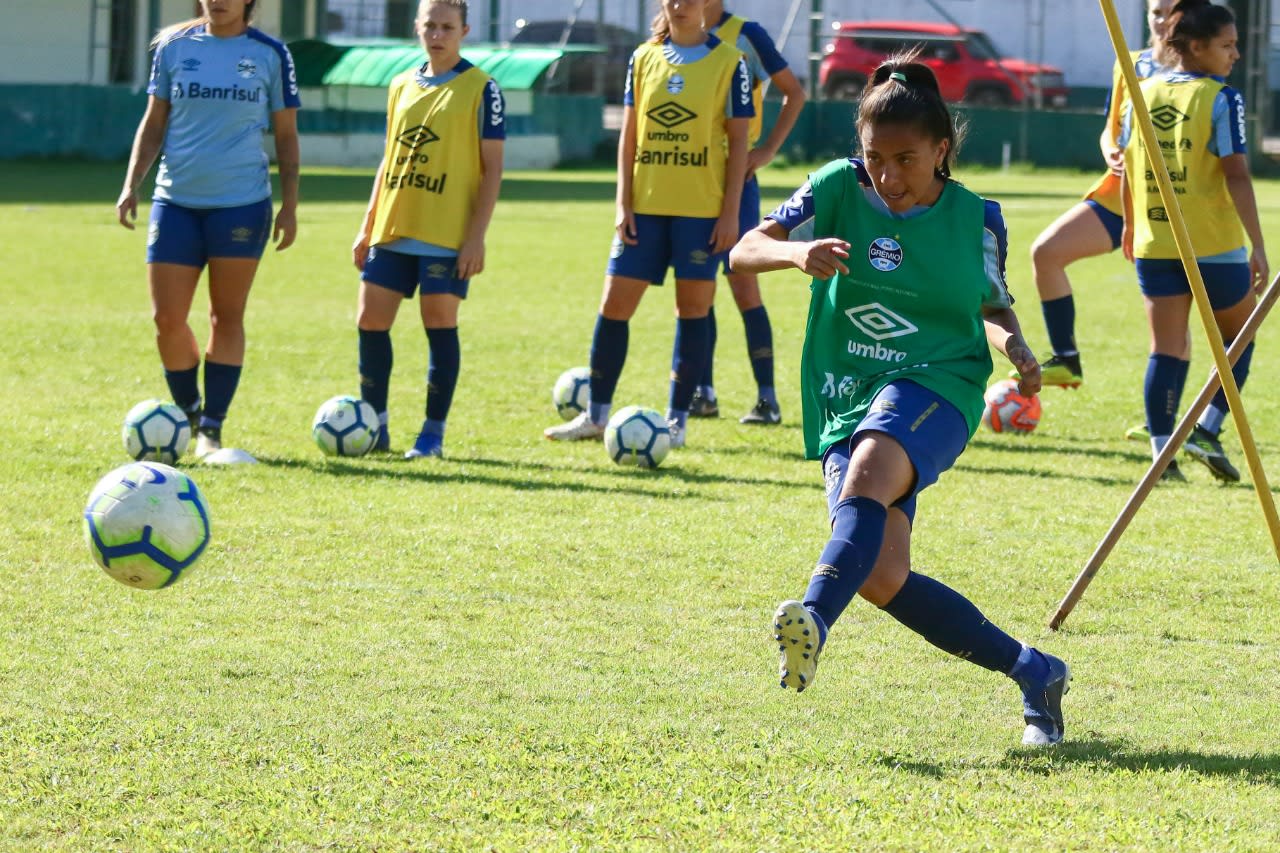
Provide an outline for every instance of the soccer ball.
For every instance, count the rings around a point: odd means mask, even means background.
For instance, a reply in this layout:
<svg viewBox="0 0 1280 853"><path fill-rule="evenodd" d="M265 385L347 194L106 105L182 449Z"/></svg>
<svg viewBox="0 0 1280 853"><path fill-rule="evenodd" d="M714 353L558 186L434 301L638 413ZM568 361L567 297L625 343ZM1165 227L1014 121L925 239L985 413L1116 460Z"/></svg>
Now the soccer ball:
<svg viewBox="0 0 1280 853"><path fill-rule="evenodd" d="M982 416L982 422L995 432L1029 433L1035 429L1041 417L1041 405L1038 395L1025 396L1019 392L1017 380L1003 379L990 386L984 394L985 406Z"/></svg>
<svg viewBox="0 0 1280 853"><path fill-rule="evenodd" d="M666 421L660 413L653 409L637 406L628 406L615 413L610 419L604 432L604 443L606 450L613 461L621 465L633 465L644 468L656 468L666 457L670 449L670 434Z"/></svg>
<svg viewBox="0 0 1280 853"><path fill-rule="evenodd" d="M590 367L575 367L567 370L557 379L552 391L552 401L561 417L566 421L571 420L587 409L589 399L590 381Z"/></svg>
<svg viewBox="0 0 1280 853"><path fill-rule="evenodd" d="M137 403L125 416L122 432L122 438L126 452L135 460L146 460L172 464L187 450L191 435L189 420L185 412L174 404L154 399Z"/></svg>
<svg viewBox="0 0 1280 853"><path fill-rule="evenodd" d="M211 533L207 506L195 483L184 473L165 464L154 462L135 462L113 470L99 481L90 494L84 513L85 537L93 558L112 578L131 587L150 590L163 588L176 582L199 557L209 542Z"/></svg>
<svg viewBox="0 0 1280 853"><path fill-rule="evenodd" d="M315 416L312 427L312 435L315 442L326 455L357 457L367 454L375 444L379 428L378 416L372 405L365 401L349 395L340 395L330 399L321 405Z"/></svg>

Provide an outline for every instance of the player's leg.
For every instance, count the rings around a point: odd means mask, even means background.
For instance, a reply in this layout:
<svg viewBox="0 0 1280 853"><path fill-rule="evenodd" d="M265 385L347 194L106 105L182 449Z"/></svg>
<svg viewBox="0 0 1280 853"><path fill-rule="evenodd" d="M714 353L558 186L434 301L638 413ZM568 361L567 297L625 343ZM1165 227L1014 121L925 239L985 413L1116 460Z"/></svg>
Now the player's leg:
<svg viewBox="0 0 1280 853"><path fill-rule="evenodd" d="M709 328L708 313L714 300L715 280L678 277L676 281L676 303L678 348L669 388L669 398L666 416L671 436L671 447L676 448L684 447L691 402L702 375L709 348Z"/></svg>
<svg viewBox="0 0 1280 853"><path fill-rule="evenodd" d="M690 418L719 418L719 411L717 395L714 387L713 368L714 353L718 336L718 331L714 303L708 312L708 353L702 377L690 403ZM677 324L676 337L673 345L671 370L675 372L681 346L679 325Z"/></svg>
<svg viewBox="0 0 1280 853"><path fill-rule="evenodd" d="M406 454L406 458L441 456L447 419L460 370L461 357L458 330L458 310L466 291L466 281L455 280L461 283L462 291L422 293L420 301L421 317L429 345L429 360L424 421L414 446Z"/></svg>
<svg viewBox="0 0 1280 853"><path fill-rule="evenodd" d="M1075 312L1074 297L1065 268L1076 261L1108 253L1118 247L1121 219L1096 203L1082 202L1066 211L1037 237L1031 248L1033 273L1052 350L1054 355L1042 364L1043 384L1077 388L1083 379L1075 336Z"/></svg>
<svg viewBox="0 0 1280 853"><path fill-rule="evenodd" d="M1149 360L1144 380L1144 405L1153 458L1160 453L1168 442L1174 426L1190 363L1181 356L1185 348L1188 314L1191 302L1190 294L1144 295L1151 339ZM1175 463L1171 463L1164 476L1165 480L1180 481L1185 479ZM1160 292L1159 286L1149 287L1144 285L1144 294ZM1162 279L1153 276L1148 280L1153 283Z"/></svg>
<svg viewBox="0 0 1280 853"><path fill-rule="evenodd" d="M393 369L394 355L391 331L401 304L416 293L418 278L418 257L377 246L370 247L361 276L357 316L358 346L358 366L361 398L371 404L378 416L380 426L374 449L383 452L390 451L388 400L390 377Z"/></svg>
<svg viewBox="0 0 1280 853"><path fill-rule="evenodd" d="M198 212L157 200L151 208L146 258L157 344L172 400L187 413L193 435L198 427L202 406L199 384L200 349L189 323L189 315L201 272L207 260Z"/></svg>
<svg viewBox="0 0 1280 853"><path fill-rule="evenodd" d="M776 398L773 341L772 329L767 310L763 304L757 275L753 273L729 272L728 279L735 301L742 317L748 353L757 387L757 403L739 419L739 423L754 425L775 425L781 423L780 409Z"/></svg>

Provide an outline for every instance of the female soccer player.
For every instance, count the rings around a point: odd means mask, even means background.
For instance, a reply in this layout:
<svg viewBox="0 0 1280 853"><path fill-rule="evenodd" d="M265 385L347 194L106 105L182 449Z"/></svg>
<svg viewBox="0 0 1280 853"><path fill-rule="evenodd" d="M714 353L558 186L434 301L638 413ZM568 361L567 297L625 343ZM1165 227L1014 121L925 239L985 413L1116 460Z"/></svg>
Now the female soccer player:
<svg viewBox="0 0 1280 853"><path fill-rule="evenodd" d="M158 347L173 401L186 411L197 434L196 456L204 457L221 448L221 429L239 382L245 351L244 312L259 262L272 231L272 205L268 158L263 148L263 133L272 126L283 199L273 230L279 251L295 241L299 164L296 110L301 106L292 58L284 45L250 26L257 0L199 0L204 16L166 29L156 36L148 105L137 131L117 211L119 222L132 231L137 214L137 190L158 154L162 153L150 217L147 253L148 275ZM207 264L211 331L205 351L203 404L198 383L200 350L187 320L201 271Z"/></svg>
<svg viewBox="0 0 1280 853"><path fill-rule="evenodd" d="M505 132L504 101L496 82L460 55L462 41L468 33L466 0L421 0L415 26L427 56L421 67L395 77L388 90L386 150L374 181L369 205L352 249L354 263L362 273L358 310L359 364L362 397L378 411L381 425L376 448L390 450L386 403L393 356L390 333L400 302L420 292L420 311L429 346L425 418L418 437L404 458L441 457L447 417L460 370L458 311L472 278L485 267L485 237L500 190Z"/></svg>
<svg viewBox="0 0 1280 853"><path fill-rule="evenodd" d="M748 120L753 114L750 79L739 50L707 33L704 26L705 0L663 0L652 26L653 38L635 50L630 63L617 165L618 183L614 238L590 354L591 381L589 409L570 422L543 431L552 440L599 439L603 434L628 348L629 321L650 284L661 285L668 267L675 266L678 351L671 381L667 416L673 448L683 446L691 399L702 374L709 342L707 317L714 295L716 269L737 238L740 201L747 160Z"/></svg>
<svg viewBox="0 0 1280 853"><path fill-rule="evenodd" d="M1268 282L1268 266L1249 169L1245 133L1245 110L1242 95L1222 82L1239 58L1236 26L1230 9L1204 0L1182 0L1173 7L1161 62L1171 69L1142 83L1142 95L1152 115L1163 163L1168 167L1220 333L1229 346L1255 306L1255 292ZM1123 254L1134 261L1151 331L1151 350L1144 386L1147 423L1154 455L1160 453L1172 432L1189 364L1184 354L1191 300L1190 288L1148 161L1142 137L1131 130L1131 115L1126 115L1119 142L1125 153ZM1221 388L1202 416L1185 449L1222 481L1237 482L1241 475L1225 456L1218 436L1229 409ZM1231 372L1242 388L1248 375L1254 345L1248 345ZM1173 479L1182 479L1175 467Z"/></svg>
<svg viewBox="0 0 1280 853"><path fill-rule="evenodd" d="M703 19L711 34L734 46L744 55L751 76L755 116L751 119L748 136L747 175L743 190L739 216L739 237L757 225L760 219L760 195L756 173L775 157L802 111L806 98L803 88L762 26L726 11L721 0L707 0ZM774 365L772 329L755 274L732 270L726 262L725 271L735 302L742 316L748 353L757 387L757 403L739 419L742 424L775 425L782 422L774 384ZM719 409L713 382L713 363L717 334L714 305L708 313L710 342L702 377L691 404L690 415L694 417L718 417ZM763 86L770 82L781 91L783 98L779 114L767 138L762 142ZM677 335L672 364L677 358L681 341Z"/></svg>
<svg viewBox="0 0 1280 853"><path fill-rule="evenodd" d="M949 177L957 133L932 71L912 54L890 58L876 70L861 100L856 128L863 156L827 164L730 252L734 268L759 272L796 267L813 277L801 377L806 456L822 460L832 532L802 601L784 600L775 613L774 634L781 647L781 685L802 690L811 685L828 632L857 593L938 647L981 666L1011 676L1024 694L1025 744L1050 745L1063 737L1061 702L1070 678L1066 664L1004 634L958 592L910 568L910 541L917 496L955 462L979 423L993 345L1021 371L1020 390L1028 395L1040 389L1039 367L1022 337L1003 278L1007 233L997 204L974 195Z"/></svg>
<svg viewBox="0 0 1280 853"><path fill-rule="evenodd" d="M1076 261L1109 253L1119 247L1123 215L1120 188L1122 153L1117 143L1122 112L1127 99L1124 81L1117 64L1113 71L1113 86L1108 99L1106 123L1100 138L1101 150L1109 170L1096 181L1082 200L1063 214L1037 237L1031 248L1033 273L1053 354L1041 367L1043 384L1074 388L1081 384L1083 375L1075 334L1075 307L1072 289L1065 268ZM1151 48L1132 54L1139 79L1151 77L1159 68L1154 52L1166 30L1168 15L1175 0L1147 0L1147 21L1151 36Z"/></svg>

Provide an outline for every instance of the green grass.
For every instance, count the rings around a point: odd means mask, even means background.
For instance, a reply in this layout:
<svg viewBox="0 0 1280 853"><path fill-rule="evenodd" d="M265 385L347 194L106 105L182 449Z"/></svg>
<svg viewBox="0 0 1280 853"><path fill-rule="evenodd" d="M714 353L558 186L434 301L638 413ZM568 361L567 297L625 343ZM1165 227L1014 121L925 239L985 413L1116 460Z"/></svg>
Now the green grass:
<svg viewBox="0 0 1280 853"><path fill-rule="evenodd" d="M559 371L585 361L610 234L612 174L592 171L510 174L488 240L488 266L462 311L463 368L443 460L324 460L308 439L311 414L330 395L355 391L355 277L348 249L369 188L364 173L307 174L298 246L265 261L250 304L248 368L225 437L261 458L256 467L190 470L210 503L215 539L181 584L156 594L127 590L94 567L81 536L80 510L96 478L123 462L119 420L138 399L165 395L143 282L143 236L115 226L112 207L123 168L62 163L0 165L0 242L7 250L0 305L5 420L0 531L0 850L576 850L1273 849L1280 835L1277 559L1251 487L1220 487L1192 462L1187 486L1157 488L1060 634L1045 623L1140 477L1149 453L1120 436L1140 415L1147 334L1132 269L1115 255L1073 266L1087 383L1080 392L1046 391L1041 429L1025 439L979 433L956 467L921 498L914 563L971 596L994 622L1072 663L1067 743L1043 755L1022 751L1019 694L1008 680L944 655L864 603L854 604L833 635L815 687L801 696L778 690L766 620L777 600L800 593L827 534L819 470L802 459L796 376L807 289L799 274L771 274L763 287L775 330L784 426L751 430L730 418L693 424L688 446L654 473L620 470L595 446L552 446L539 433L556 418L548 393ZM1089 183L1091 175L967 173L960 177L1003 204L1012 230L1009 278L1032 344L1046 349L1026 247ZM633 324L632 350L616 400L663 407L673 322L670 289L649 294ZM421 415L426 342L409 307L397 327L391 407L394 445L403 450ZM1245 399L1264 462L1277 460L1276 334L1265 328ZM739 318L722 294L717 384L727 416L754 403ZM804 173L769 170L765 204L780 201ZM1280 184L1258 183L1263 223L1278 221ZM1193 386L1210 364L1198 333ZM1227 450L1244 463L1232 430Z"/></svg>

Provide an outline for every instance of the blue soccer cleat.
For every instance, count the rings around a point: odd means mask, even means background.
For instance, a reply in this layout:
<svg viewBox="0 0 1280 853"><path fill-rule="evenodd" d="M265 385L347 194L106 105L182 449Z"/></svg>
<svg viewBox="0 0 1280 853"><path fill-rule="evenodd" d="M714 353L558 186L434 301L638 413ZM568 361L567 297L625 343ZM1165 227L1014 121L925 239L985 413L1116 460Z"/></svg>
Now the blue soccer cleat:
<svg viewBox="0 0 1280 853"><path fill-rule="evenodd" d="M1027 680L1014 678L1022 689L1025 727L1022 743L1029 746L1051 746L1060 742L1064 734L1064 722L1061 707L1061 699L1068 691L1071 677L1069 667L1061 660L1053 656L1032 650L1042 656L1047 665L1047 673L1041 678Z"/></svg>
<svg viewBox="0 0 1280 853"><path fill-rule="evenodd" d="M439 434L423 431L419 435L414 444L404 455L405 460L424 457L432 457L441 458L443 454L442 446L443 440Z"/></svg>
<svg viewBox="0 0 1280 853"><path fill-rule="evenodd" d="M371 449L372 452L389 452L391 448L388 425L384 424L380 424L373 447Z"/></svg>

